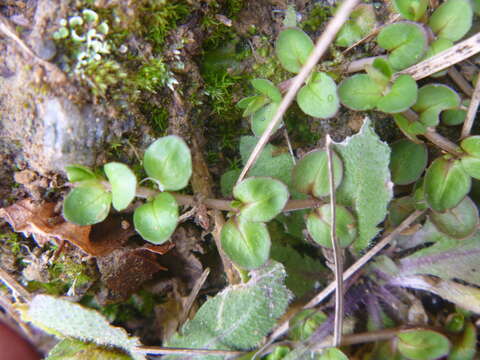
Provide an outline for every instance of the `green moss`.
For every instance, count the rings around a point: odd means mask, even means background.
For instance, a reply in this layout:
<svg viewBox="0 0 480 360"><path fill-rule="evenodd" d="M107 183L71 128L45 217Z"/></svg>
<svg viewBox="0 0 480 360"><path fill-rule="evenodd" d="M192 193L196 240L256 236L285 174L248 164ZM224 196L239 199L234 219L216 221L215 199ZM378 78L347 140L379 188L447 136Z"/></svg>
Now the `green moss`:
<svg viewBox="0 0 480 360"><path fill-rule="evenodd" d="M316 3L308 15L308 17L299 24L301 28L307 31L318 31L320 27L332 14L333 7L320 3Z"/></svg>
<svg viewBox="0 0 480 360"><path fill-rule="evenodd" d="M4 246L8 247L12 254L16 256L16 257L21 255L22 239L22 238L19 234L11 232L12 233L6 233L0 234L0 243Z"/></svg>
<svg viewBox="0 0 480 360"><path fill-rule="evenodd" d="M160 107L150 102L140 102L139 105L140 110L153 130L155 136L159 137L167 135L168 121L169 113L165 107Z"/></svg>
<svg viewBox="0 0 480 360"><path fill-rule="evenodd" d="M167 67L161 58L154 58L142 64L138 70L134 75L132 80L140 90L151 92L156 92L166 84L171 74L167 68Z"/></svg>

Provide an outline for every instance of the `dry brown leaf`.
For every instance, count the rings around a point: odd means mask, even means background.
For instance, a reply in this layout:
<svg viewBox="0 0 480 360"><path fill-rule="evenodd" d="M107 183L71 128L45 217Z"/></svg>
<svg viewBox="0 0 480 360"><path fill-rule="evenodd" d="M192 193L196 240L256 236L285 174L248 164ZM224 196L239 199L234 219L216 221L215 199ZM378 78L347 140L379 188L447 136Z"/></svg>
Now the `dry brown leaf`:
<svg viewBox="0 0 480 360"><path fill-rule="evenodd" d="M16 232L21 232L28 236L32 235L37 243L41 246L51 240L58 242L67 241L78 247L88 254L94 256L102 256L123 245L133 231L128 229L122 229L121 224L121 219L112 217L102 223L95 226L80 226L67 222L55 211L56 203L37 203L29 199L24 199L6 208L0 209L0 216L6 219Z"/></svg>

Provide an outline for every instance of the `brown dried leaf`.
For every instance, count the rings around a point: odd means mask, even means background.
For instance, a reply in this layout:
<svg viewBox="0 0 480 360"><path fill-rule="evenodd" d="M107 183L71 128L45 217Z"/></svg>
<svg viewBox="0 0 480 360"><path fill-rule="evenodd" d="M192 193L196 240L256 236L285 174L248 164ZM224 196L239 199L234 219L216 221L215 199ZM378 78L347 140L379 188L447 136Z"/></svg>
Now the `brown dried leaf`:
<svg viewBox="0 0 480 360"><path fill-rule="evenodd" d="M93 227L89 226L80 226L67 222L59 215L55 212L56 203L37 203L29 199L24 199L6 208L0 209L0 216L6 219L16 232L21 232L28 236L32 235L37 243L41 246L51 240L58 242L67 241L78 247L88 254L94 256L102 256L123 245L133 231L129 229L122 229L121 224L122 219L116 217L112 217L100 224Z"/></svg>

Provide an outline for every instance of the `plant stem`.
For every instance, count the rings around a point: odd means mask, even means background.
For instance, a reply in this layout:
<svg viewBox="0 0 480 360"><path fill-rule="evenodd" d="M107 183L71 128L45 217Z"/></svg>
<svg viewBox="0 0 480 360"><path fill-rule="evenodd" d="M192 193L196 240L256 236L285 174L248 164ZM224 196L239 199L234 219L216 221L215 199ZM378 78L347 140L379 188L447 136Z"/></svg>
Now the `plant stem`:
<svg viewBox="0 0 480 360"><path fill-rule="evenodd" d="M461 140L469 136L475 119L480 102L480 81L477 81L468 109L465 121L464 122L461 134Z"/></svg>
<svg viewBox="0 0 480 360"><path fill-rule="evenodd" d="M441 149L457 157L462 155L463 153L459 147L455 144L435 131L434 128L428 128L426 133L421 134L426 138L432 143ZM418 121L418 114L412 110L408 109L402 113L408 120L413 121Z"/></svg>

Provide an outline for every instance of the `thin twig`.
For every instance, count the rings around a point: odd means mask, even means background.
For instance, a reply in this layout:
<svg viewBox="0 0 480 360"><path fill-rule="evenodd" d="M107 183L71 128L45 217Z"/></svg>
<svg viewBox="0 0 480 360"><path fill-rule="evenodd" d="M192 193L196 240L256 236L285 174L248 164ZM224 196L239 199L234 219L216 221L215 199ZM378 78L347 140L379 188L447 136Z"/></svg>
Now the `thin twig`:
<svg viewBox="0 0 480 360"><path fill-rule="evenodd" d="M323 55L341 27L348 19L349 15L360 0L344 0L334 16L330 21L322 34L318 40L310 56L298 75L294 79L271 121L259 140L246 163L236 183L241 182L249 170L253 165L268 141L274 129L278 124L293 100L296 94L319 60Z"/></svg>
<svg viewBox="0 0 480 360"><path fill-rule="evenodd" d="M0 281L1 281L13 292L14 296L20 296L26 301L30 301L32 297L30 293L20 284L10 275L4 270L0 267Z"/></svg>
<svg viewBox="0 0 480 360"><path fill-rule="evenodd" d="M158 347L155 346L139 346L134 348L134 352L143 354L148 355L176 355L207 356L234 356L243 355L247 352L242 351L222 350L197 349L185 348Z"/></svg>
<svg viewBox="0 0 480 360"><path fill-rule="evenodd" d="M342 277L343 269L343 261L341 251L336 234L336 202L334 176L332 157L332 148L331 150L332 141L328 133L326 136L326 149L327 155L330 193L331 225L331 237L335 267L335 280L336 284L335 303L335 316L334 329L333 346L337 346L341 343L343 330L343 292L344 294Z"/></svg>
<svg viewBox="0 0 480 360"><path fill-rule="evenodd" d="M465 120L463 126L461 134L461 140L469 136L477 113L478 107L480 103L480 79L478 79L470 102Z"/></svg>
<svg viewBox="0 0 480 360"><path fill-rule="evenodd" d="M180 328L187 319L194 302L197 297L199 292L203 286L207 278L210 273L210 269L206 268L198 280L197 280L186 301L181 314L180 314L178 323Z"/></svg>
<svg viewBox="0 0 480 360"><path fill-rule="evenodd" d="M396 228L392 232L386 236L370 250L358 260L343 273L343 280L344 282L351 278L354 274L376 255L395 238L406 229L425 212L423 211L416 210L409 216ZM332 282L303 307L303 309L307 309L315 307L329 296L336 288L336 282ZM288 331L289 327L289 319L297 313L295 312L286 320L278 326L276 330L272 333L267 342L256 354L260 353L269 346L277 339Z"/></svg>
<svg viewBox="0 0 480 360"><path fill-rule="evenodd" d="M445 69L470 57L480 52L480 32L471 37L453 46L446 50L441 52L436 55L406 69L397 74L410 74L416 81L429 76L437 72Z"/></svg>
<svg viewBox="0 0 480 360"><path fill-rule="evenodd" d="M296 161L292 146L290 140L288 133L286 129L284 129L283 133L292 159L293 164L295 165L296 163Z"/></svg>
<svg viewBox="0 0 480 360"><path fill-rule="evenodd" d="M473 92L474 90L470 84L463 76L455 67L456 66L453 66L448 69L447 73L449 76L455 83L467 96L471 97L473 96Z"/></svg>

